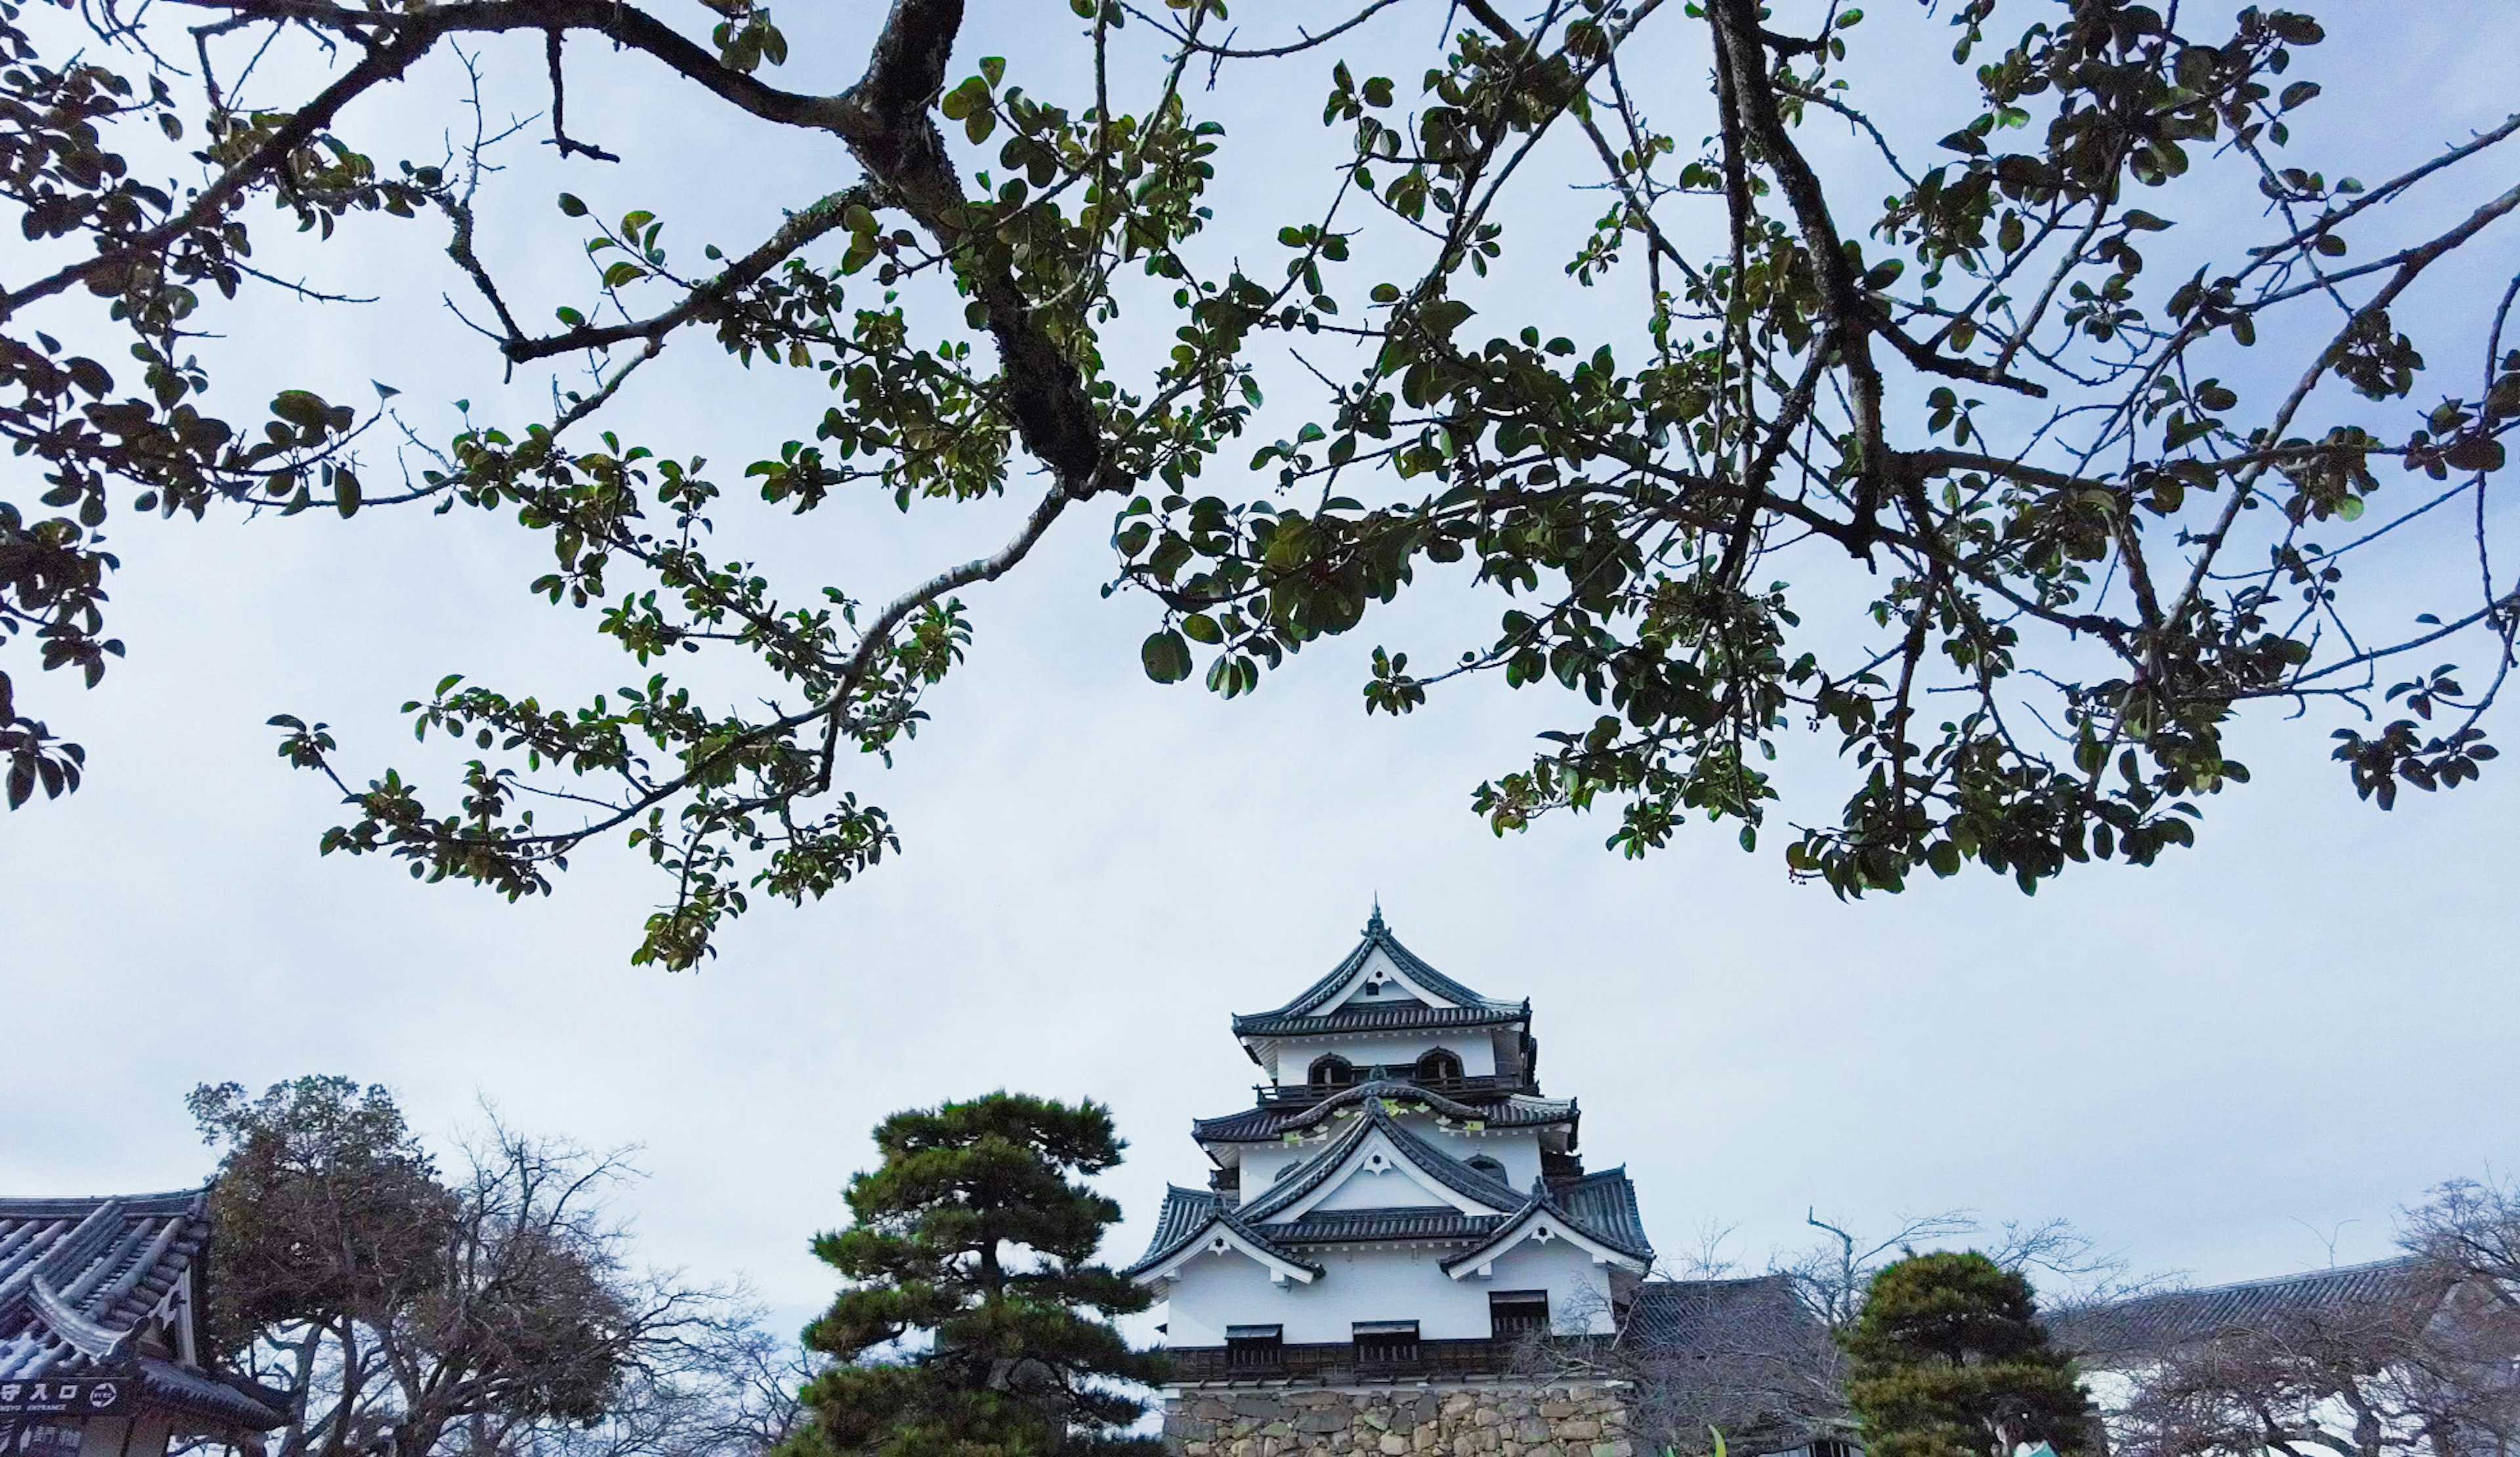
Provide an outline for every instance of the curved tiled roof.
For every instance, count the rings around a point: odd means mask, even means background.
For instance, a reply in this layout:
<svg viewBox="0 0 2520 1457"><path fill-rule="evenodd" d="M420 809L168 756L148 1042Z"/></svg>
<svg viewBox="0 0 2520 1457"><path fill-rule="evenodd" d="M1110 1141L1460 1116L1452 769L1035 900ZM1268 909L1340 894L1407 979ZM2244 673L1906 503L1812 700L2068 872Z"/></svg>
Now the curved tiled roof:
<svg viewBox="0 0 2520 1457"><path fill-rule="evenodd" d="M1534 1216L1546 1214L1602 1246L1648 1265L1654 1255L1643 1230L1631 1184L1622 1167L1596 1173L1552 1188L1545 1183L1537 1184L1529 1197L1507 1218L1497 1223L1489 1244L1446 1262L1448 1272L1494 1254L1496 1245Z"/></svg>
<svg viewBox="0 0 2520 1457"><path fill-rule="evenodd" d="M1266 1225L1272 1214L1295 1205L1330 1178L1368 1136L1376 1131L1384 1133L1403 1158L1449 1188L1503 1213L1520 1206L1523 1197L1508 1185L1455 1159L1400 1125L1375 1100L1362 1104L1361 1113L1318 1154L1259 1198L1238 1210L1245 1220Z"/></svg>
<svg viewBox="0 0 2520 1457"><path fill-rule="evenodd" d="M1502 1226L1508 1216L1502 1214L1469 1215L1449 1205L1370 1209L1314 1210L1296 1219L1266 1226L1270 1239L1282 1245L1404 1239L1481 1240Z"/></svg>
<svg viewBox="0 0 2520 1457"><path fill-rule="evenodd" d="M1331 1117L1335 1110L1367 1101L1388 1098L1424 1104L1439 1115L1462 1120L1479 1120L1491 1128L1546 1126L1575 1121L1580 1113L1574 1100L1554 1101L1513 1096L1483 1104L1466 1103L1400 1080L1375 1080L1346 1088L1307 1107L1255 1108L1217 1118L1193 1120L1193 1136L1201 1141L1234 1142L1276 1141L1286 1132L1311 1127Z"/></svg>
<svg viewBox="0 0 2520 1457"><path fill-rule="evenodd" d="M1490 1024L1528 1020L1530 1006L1488 998L1446 977L1407 949L1391 934L1376 909L1359 944L1335 969L1289 1002L1272 1011L1235 1017L1233 1029L1238 1036L1287 1036L1337 1031ZM1456 1006L1443 1008L1415 1005L1323 1011L1377 948L1415 983Z"/></svg>
<svg viewBox="0 0 2520 1457"><path fill-rule="evenodd" d="M1419 1003L1360 1008L1348 1007L1322 1016L1301 1016L1268 1013L1235 1017L1232 1028L1238 1037L1303 1037L1345 1032L1472 1027L1518 1024L1527 1021L1531 1012L1528 1003L1438 1008Z"/></svg>
<svg viewBox="0 0 2520 1457"><path fill-rule="evenodd" d="M1214 1225L1223 1224L1249 1243L1289 1263L1321 1274L1323 1268L1277 1245L1271 1236L1255 1229L1235 1211L1223 1207L1213 1193L1168 1185L1165 1203L1159 1214L1157 1228L1145 1254L1118 1273L1131 1278L1174 1256L1205 1234Z"/></svg>
<svg viewBox="0 0 2520 1457"><path fill-rule="evenodd" d="M2086 1355L2157 1354L2190 1343L2277 1328L2291 1321L2405 1317L2418 1320L2440 1301L2448 1282L2415 1257L2402 1257L2363 1264L2195 1290L2170 1292L2063 1314L2048 1322L2056 1343Z"/></svg>
<svg viewBox="0 0 2520 1457"><path fill-rule="evenodd" d="M144 1354L134 1347L142 1326L202 1256L209 1232L206 1188L106 1198L0 1198L0 1380L135 1371L147 1395L166 1406L263 1431L283 1424L288 1396L250 1383Z"/></svg>
<svg viewBox="0 0 2520 1457"><path fill-rule="evenodd" d="M1643 1227L1633 1185L1621 1166L1589 1175L1551 1191L1552 1200L1565 1216L1608 1246L1649 1261L1653 1252Z"/></svg>

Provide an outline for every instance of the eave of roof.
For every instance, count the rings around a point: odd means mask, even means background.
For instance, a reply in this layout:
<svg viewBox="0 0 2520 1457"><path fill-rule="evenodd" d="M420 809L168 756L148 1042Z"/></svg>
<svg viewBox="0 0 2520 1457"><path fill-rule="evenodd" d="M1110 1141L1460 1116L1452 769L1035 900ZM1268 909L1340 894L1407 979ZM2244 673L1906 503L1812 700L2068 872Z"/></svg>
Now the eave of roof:
<svg viewBox="0 0 2520 1457"><path fill-rule="evenodd" d="M1508 1216L1502 1214L1468 1214L1448 1205L1372 1209L1313 1210L1296 1219L1266 1226L1268 1237L1277 1244L1288 1247L1309 1245L1407 1240L1479 1241L1494 1232Z"/></svg>
<svg viewBox="0 0 2520 1457"><path fill-rule="evenodd" d="M1217 1118L1193 1120L1193 1136L1201 1142L1275 1142L1287 1132L1309 1128L1334 1117L1336 1110L1371 1100L1421 1104L1438 1116L1465 1122L1477 1121L1491 1128L1542 1127L1575 1123L1581 1115L1574 1099L1558 1102L1504 1094L1488 1103L1468 1103L1405 1082L1378 1079L1342 1090L1305 1108L1258 1107Z"/></svg>
<svg viewBox="0 0 2520 1457"><path fill-rule="evenodd" d="M1513 1243L1522 1228L1537 1218L1549 1217L1584 1239L1641 1264L1649 1264L1654 1254L1642 1229L1631 1184L1622 1167L1596 1173L1553 1190L1544 1182L1536 1185L1529 1198L1477 1248L1444 1263L1448 1273L1480 1264L1495 1257Z"/></svg>
<svg viewBox="0 0 2520 1457"><path fill-rule="evenodd" d="M2058 1343L2081 1354L2097 1356L2163 1352L2183 1344L2280 1326L2283 1322L2402 1312L2413 1319L2430 1310L2447 1292L2448 1282L2417 1258L2404 1257L2193 1290L2163 1293L2055 1316L2048 1324Z"/></svg>
<svg viewBox="0 0 2520 1457"><path fill-rule="evenodd" d="M1418 1004L1359 1008L1349 1007L1322 1016L1287 1015L1275 1012L1234 1017L1231 1029L1238 1038L1298 1038L1360 1032L1519 1025L1529 1023L1531 1013L1528 1001L1518 1004L1440 1008Z"/></svg>
<svg viewBox="0 0 2520 1457"><path fill-rule="evenodd" d="M201 1257L209 1234L207 1190L200 1187L136 1195L77 1198L0 1198L0 1379L109 1375L134 1378L146 1401L231 1430L265 1431L286 1424L289 1393L135 1348L145 1323Z"/></svg>
<svg viewBox="0 0 2520 1457"><path fill-rule="evenodd" d="M1159 1217L1157 1230L1145 1255L1118 1273L1132 1280L1175 1257L1221 1225L1267 1254L1319 1276L1325 1268L1291 1252L1220 1204L1212 1193L1168 1186L1165 1206Z"/></svg>

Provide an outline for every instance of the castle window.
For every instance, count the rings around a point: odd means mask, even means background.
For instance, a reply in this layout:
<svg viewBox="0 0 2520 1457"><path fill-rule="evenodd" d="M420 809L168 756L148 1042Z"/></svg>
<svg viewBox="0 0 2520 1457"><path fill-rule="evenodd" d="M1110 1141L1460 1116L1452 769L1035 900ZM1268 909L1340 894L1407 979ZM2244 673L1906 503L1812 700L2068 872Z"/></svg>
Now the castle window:
<svg viewBox="0 0 2520 1457"><path fill-rule="evenodd" d="M1244 1374L1259 1374L1282 1371L1284 1364L1282 1327L1277 1324L1227 1327L1227 1363L1230 1371Z"/></svg>
<svg viewBox="0 0 2520 1457"><path fill-rule="evenodd" d="M1460 1080L1463 1075L1462 1060L1454 1052L1440 1048L1421 1055L1416 1066L1416 1078L1422 1083L1428 1083Z"/></svg>
<svg viewBox="0 0 2520 1457"><path fill-rule="evenodd" d="M1356 1362L1361 1368L1389 1368L1414 1364L1419 1359L1418 1321L1395 1321L1356 1322L1352 1328Z"/></svg>
<svg viewBox="0 0 2520 1457"><path fill-rule="evenodd" d="M1332 1054L1318 1059L1311 1065L1307 1080L1313 1088L1339 1088L1352 1085L1357 1079L1353 1066L1344 1059Z"/></svg>
<svg viewBox="0 0 2520 1457"><path fill-rule="evenodd" d="M1490 1297L1492 1336L1501 1340L1545 1333L1550 1329L1549 1297L1546 1291L1493 1292Z"/></svg>
<svg viewBox="0 0 2520 1457"><path fill-rule="evenodd" d="M1507 1177L1507 1170L1505 1164L1494 1157L1482 1154L1472 1157L1465 1161L1467 1166L1503 1182Z"/></svg>

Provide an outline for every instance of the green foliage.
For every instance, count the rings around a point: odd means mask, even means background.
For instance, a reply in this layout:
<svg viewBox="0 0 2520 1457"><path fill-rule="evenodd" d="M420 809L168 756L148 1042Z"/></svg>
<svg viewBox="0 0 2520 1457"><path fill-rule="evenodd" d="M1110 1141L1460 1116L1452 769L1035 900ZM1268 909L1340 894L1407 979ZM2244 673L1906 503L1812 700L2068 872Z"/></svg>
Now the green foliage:
<svg viewBox="0 0 2520 1457"><path fill-rule="evenodd" d="M444 1285L461 1210L386 1090L333 1076L308 1076L278 1084L249 1100L241 1084L202 1085L187 1100L206 1142L223 1147L211 1204L210 1326L219 1350L239 1356L269 1327L345 1318L382 1325Z"/></svg>
<svg viewBox="0 0 2520 1457"><path fill-rule="evenodd" d="M853 1179L847 1197L856 1223L815 1240L814 1252L851 1283L805 1333L808 1346L842 1362L814 1379L803 1393L812 1420L794 1454L880 1452L892 1457L961 1454L1090 1453L1127 1443L1115 1434L1142 1414L1145 1404L1110 1384L1159 1381L1161 1357L1131 1350L1108 1318L1147 1309L1150 1293L1090 1259L1119 1207L1076 1179L1116 1166L1123 1152L1106 1109L997 1092L975 1100L893 1115L875 1130L882 1164Z"/></svg>
<svg viewBox="0 0 2520 1457"><path fill-rule="evenodd" d="M2066 1457L2083 1452L2092 1410L2065 1355L2049 1346L2028 1280L1974 1252L1912 1254L1880 1271L1871 1281L1861 1317L1841 1339L1852 1360L1847 1395L1861 1424L1864 1448L1874 1457L2010 1457L2022 1445L2045 1441Z"/></svg>
<svg viewBox="0 0 2520 1457"><path fill-rule="evenodd" d="M348 807L325 849L510 896L543 893L580 846L622 837L669 878L634 960L697 965L725 921L760 895L818 898L898 847L891 819L862 795L975 633L965 595L1015 569L1072 508L1109 508L1117 590L1152 617L1138 665L1155 681L1250 694L1304 647L1361 630L1422 578L1475 585L1494 615L1372 649L1362 706L1420 711L1447 684L1487 673L1564 701L1542 748L1469 797L1500 835L1556 813L1615 816L1607 846L1627 856L1663 847L1692 820L1755 847L1787 797L1834 801L1772 842L1791 873L1846 896L1978 866L2032 889L2070 865L2148 864L2191 842L2207 797L2249 778L2226 735L2244 712L2332 707L2350 781L2381 807L2472 780L2495 755L2484 725L2520 644L2520 598L2495 562L2509 517L2506 436L2520 427L2520 343L2505 337L2512 274L2489 238L2520 200L2493 179L2520 115L2436 152L2406 150L2383 181L2334 175L2293 133L2306 108L2387 106L2375 70L2321 61L2324 30L2303 12L1969 0L1949 7L1949 66L1873 37L1861 9L1806 1L1462 7L1457 30L1408 30L1408 8L1358 0L1348 23L1074 0L1068 72L1094 81L1070 98L1028 86L955 0L902 0L865 59L862 80L832 96L779 90L789 40L752 0L713 0L706 49L636 5L403 6L203 0L219 16L189 77L152 56L197 52L165 11L0 14L5 205L68 262L13 287L0 310L0 432L30 466L0 498L0 639L93 685L124 645L106 632L112 513L358 516L400 504L486 513L545 542L552 566L527 586L637 665L625 687L567 704L456 675L405 705L420 737L462 744L448 783L345 765L324 723L280 715L280 752ZM635 165L566 192L523 245L582 257L580 282L560 297L500 287L474 248L476 184L496 165L430 119L401 141L435 162L381 162L395 108L343 109L430 55L519 30L543 39L542 95L484 98L489 111L550 114L562 157L610 157L560 131L562 44L573 66L665 66L696 84L658 94L847 144L864 176L820 197L782 199L783 222L741 249L675 242L713 221L671 217L637 196ZM555 379L547 419L473 420L392 446L391 491L362 380L230 400L212 390L211 315L261 280L249 235L266 206L283 227L441 228L453 273L392 283L434 308L446 287L493 340L481 363L503 377L591 356L597 383ZM931 572L890 602L779 577L712 543L742 513L803 515L848 493L882 493L905 511L1033 493L1025 524L995 551ZM742 490L686 450L604 431L667 345L723 350L728 370L779 369L820 382L832 397L761 440ZM1212 187L1238 157L1192 107L1228 71L1273 89L1324 76L1330 156L1314 189ZM0 677L0 748L12 806L70 792L85 761ZM310 33L328 83L257 107L221 90L266 49ZM1571 195L1603 209L1562 258L1521 256ZM1805 154L1810 127L1853 123L1865 154ZM1334 54L1416 46L1396 75L1364 74ZM1797 732L1839 751L1787 780L1782 749ZM2359 580L2374 542L2398 556L2388 591ZM859 57L817 56L798 72L860 75ZM379 128L380 142L337 133L337 116Z"/></svg>

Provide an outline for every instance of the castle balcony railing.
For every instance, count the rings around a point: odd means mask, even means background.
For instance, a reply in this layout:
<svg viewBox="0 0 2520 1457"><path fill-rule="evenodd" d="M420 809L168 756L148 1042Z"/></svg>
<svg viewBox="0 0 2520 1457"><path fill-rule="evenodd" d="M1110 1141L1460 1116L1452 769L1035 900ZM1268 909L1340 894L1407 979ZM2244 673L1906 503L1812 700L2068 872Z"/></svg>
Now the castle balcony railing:
<svg viewBox="0 0 2520 1457"><path fill-rule="evenodd" d="M1494 1075L1446 1077L1419 1077L1411 1066L1360 1068L1352 1083L1327 1084L1255 1085L1262 1107L1307 1107L1362 1082L1381 1080L1403 1082L1454 1098L1483 1098L1536 1091L1526 1079L1515 1076Z"/></svg>

